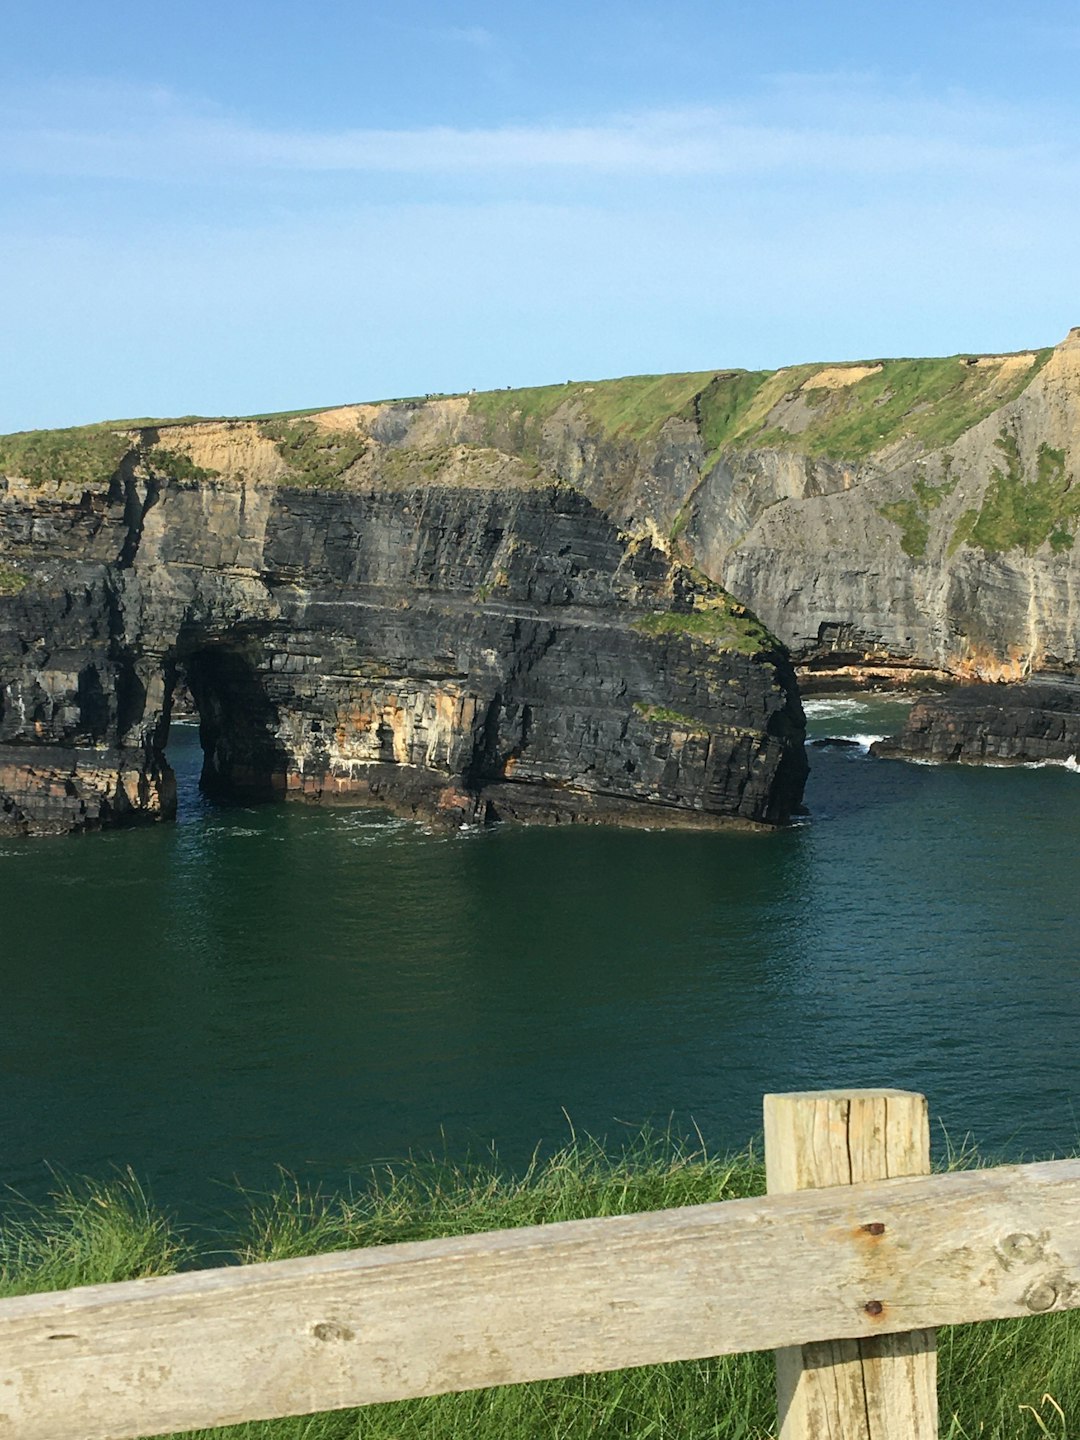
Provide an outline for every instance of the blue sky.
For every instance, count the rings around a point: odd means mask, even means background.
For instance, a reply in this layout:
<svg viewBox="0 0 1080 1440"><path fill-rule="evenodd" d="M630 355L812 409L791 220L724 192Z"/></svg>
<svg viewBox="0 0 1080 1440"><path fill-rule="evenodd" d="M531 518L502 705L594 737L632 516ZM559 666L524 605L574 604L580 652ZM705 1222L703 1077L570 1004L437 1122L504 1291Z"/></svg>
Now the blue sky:
<svg viewBox="0 0 1080 1440"><path fill-rule="evenodd" d="M778 0L438 5L430 3L136 3L59 0L44 12L8 5L0 22L0 276L6 378L0 394L0 431L148 414L229 414L421 393L683 369L774 366L798 361L1015 349L1057 341L1080 317L1080 10L1068 3L865 4Z"/></svg>

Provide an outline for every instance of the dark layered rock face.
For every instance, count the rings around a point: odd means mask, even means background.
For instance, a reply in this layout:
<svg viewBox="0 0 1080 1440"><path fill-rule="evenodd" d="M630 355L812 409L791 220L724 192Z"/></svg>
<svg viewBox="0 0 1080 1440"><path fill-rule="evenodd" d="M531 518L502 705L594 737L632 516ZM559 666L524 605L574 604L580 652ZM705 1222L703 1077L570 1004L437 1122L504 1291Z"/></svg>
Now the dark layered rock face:
<svg viewBox="0 0 1080 1440"><path fill-rule="evenodd" d="M974 685L956 689L948 695L922 700L912 706L905 729L900 735L875 743L870 750L878 756L945 762L956 761L981 763L1065 762L1080 757L1080 687L1037 683L1012 685L994 684Z"/></svg>
<svg viewBox="0 0 1080 1440"><path fill-rule="evenodd" d="M577 491L565 486L507 489L436 486L355 493L230 482L163 480L129 461L108 485L81 491L0 481L0 547L9 580L0 592L0 826L24 832L65 831L169 817L176 804L165 752L173 690L184 681L199 710L206 788L223 795L372 801L417 816L472 823L501 819L703 824L732 820L780 824L799 806L805 774L802 711L784 652L722 643L677 618L694 612L693 584L646 538L631 539Z"/></svg>

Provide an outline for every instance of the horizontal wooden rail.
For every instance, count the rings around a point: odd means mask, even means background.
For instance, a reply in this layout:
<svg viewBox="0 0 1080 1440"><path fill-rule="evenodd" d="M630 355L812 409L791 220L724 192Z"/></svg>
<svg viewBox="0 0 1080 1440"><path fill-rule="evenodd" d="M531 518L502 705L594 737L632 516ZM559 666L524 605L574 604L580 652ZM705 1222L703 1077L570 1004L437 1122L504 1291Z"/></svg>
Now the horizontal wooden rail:
<svg viewBox="0 0 1080 1440"><path fill-rule="evenodd" d="M0 1438L12 1440L110 1440L585 1372L1036 1313L1080 1306L1080 1159L853 1185L616 1218L570 1222L0 1300Z"/></svg>

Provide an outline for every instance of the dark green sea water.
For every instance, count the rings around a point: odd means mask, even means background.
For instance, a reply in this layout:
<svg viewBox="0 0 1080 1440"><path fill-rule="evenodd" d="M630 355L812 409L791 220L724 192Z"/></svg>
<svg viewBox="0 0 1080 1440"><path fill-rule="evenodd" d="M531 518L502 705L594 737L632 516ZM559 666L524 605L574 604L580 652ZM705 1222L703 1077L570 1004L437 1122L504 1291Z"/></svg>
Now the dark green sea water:
<svg viewBox="0 0 1080 1440"><path fill-rule="evenodd" d="M576 1129L617 1139L646 1122L699 1130L712 1147L741 1147L758 1129L765 1090L895 1084L922 1090L955 1139L969 1132L989 1152L1043 1156L1075 1149L1080 1133L1080 892L1076 877L1080 775L1064 768L977 770L874 761L861 750L812 749L811 821L782 833L712 835L563 828L435 835L366 810L211 807L196 791L200 758L194 728L175 727L172 757L181 778L182 818L175 827L0 846L0 1182L37 1197L50 1187L50 1169L103 1176L129 1164L161 1201L194 1220L227 1203L231 1179L260 1188L283 1166L305 1178L339 1184L355 1165L413 1150L497 1147L509 1165ZM897 727L898 705L820 702L811 707L816 734L881 733Z"/></svg>

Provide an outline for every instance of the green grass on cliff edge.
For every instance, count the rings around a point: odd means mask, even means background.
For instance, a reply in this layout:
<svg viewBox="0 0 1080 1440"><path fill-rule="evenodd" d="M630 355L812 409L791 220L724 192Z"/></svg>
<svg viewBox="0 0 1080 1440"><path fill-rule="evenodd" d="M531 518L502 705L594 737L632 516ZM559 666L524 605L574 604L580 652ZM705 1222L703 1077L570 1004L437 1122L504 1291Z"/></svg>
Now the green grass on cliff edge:
<svg viewBox="0 0 1080 1440"><path fill-rule="evenodd" d="M781 648L780 642L750 612L734 613L743 607L735 607L728 597L725 603L717 603L711 607L684 611L671 610L650 612L634 622L634 628L653 635L684 634L704 641L718 649L731 650L746 654L755 654Z"/></svg>
<svg viewBox="0 0 1080 1440"><path fill-rule="evenodd" d="M679 572L686 583L685 597L693 607L652 611L633 621L634 628L647 634L664 635L684 634L703 641L712 647L751 655L783 649L782 644L753 613L700 571L686 566Z"/></svg>
<svg viewBox="0 0 1080 1440"><path fill-rule="evenodd" d="M842 372L864 362L799 365L775 371L710 371L638 376L469 394L469 415L480 421L480 442L536 461L545 447L545 424L555 417L580 420L587 434L598 440L640 445L656 438L666 421L679 419L698 427L707 470L727 450L778 448L855 463L907 436L929 450L945 446L1030 385L1053 349L1034 351L1031 365L1010 372L971 356L865 362L872 370L853 384L827 387L812 383L823 369ZM20 475L34 482L99 483L113 473L137 429L171 427L186 422L143 420L0 436L0 474ZM334 487L363 450L362 438L328 437L304 418L319 411L310 409L238 418L256 421L305 483ZM424 403L414 400L379 402L387 405Z"/></svg>
<svg viewBox="0 0 1080 1440"><path fill-rule="evenodd" d="M734 449L769 447L798 450L816 456L856 463L906 437L931 450L946 446L1017 395L1031 383L1053 351L1051 346L1035 352L1032 365L1002 379L997 366L975 364L977 357L963 356L923 359L898 359L864 363L878 368L855 383L832 390L808 384L826 366L806 365L778 371L757 389L751 402L729 427L724 444ZM784 411L797 401L800 409L794 428L785 428ZM830 368L854 369L854 363Z"/></svg>
<svg viewBox="0 0 1080 1440"><path fill-rule="evenodd" d="M800 365L775 371L695 372L481 393L470 397L470 413L483 417L489 441L536 455L542 447L544 423L557 414L581 413L592 432L605 439L623 438L639 443L654 437L666 421L677 418L694 422L699 427L707 470L727 449L781 448L855 463L907 436L931 450L948 444L1025 389L1053 351L1049 347L1033 353L1031 365L1003 378L995 364L980 364L974 356ZM852 370L869 366L872 372L850 385L828 388L812 383L822 370Z"/></svg>
<svg viewBox="0 0 1080 1440"><path fill-rule="evenodd" d="M639 376L595 382L577 382L513 390L482 392L469 396L469 413L483 419L485 440L535 458L541 447L544 423L560 412L583 415L590 429L607 439L621 438L638 443L656 434L665 421L675 417L691 418L695 397L714 379L712 371L653 376Z"/></svg>
<svg viewBox="0 0 1080 1440"><path fill-rule="evenodd" d="M0 475L18 476L36 485L62 483L95 487L108 482L131 447L130 437L105 429L92 426L69 429L32 431L0 436Z"/></svg>
<svg viewBox="0 0 1080 1440"><path fill-rule="evenodd" d="M50 1204L39 1209L7 1201L0 1225L0 1294L16 1294L169 1273L199 1265L279 1259L343 1249L595 1216L622 1214L763 1194L765 1173L756 1151L722 1159L667 1135L647 1135L617 1150L580 1138L514 1176L490 1159L480 1164L412 1161L375 1168L347 1194L324 1194L289 1180L268 1196L240 1196L230 1232L210 1241L212 1253L197 1254L190 1240L152 1204L133 1178L61 1186ZM519 1385L198 1432L209 1440L587 1440L766 1440L776 1432L773 1356L757 1353ZM1080 1310L938 1330L942 1440L1071 1440L1080 1432Z"/></svg>

